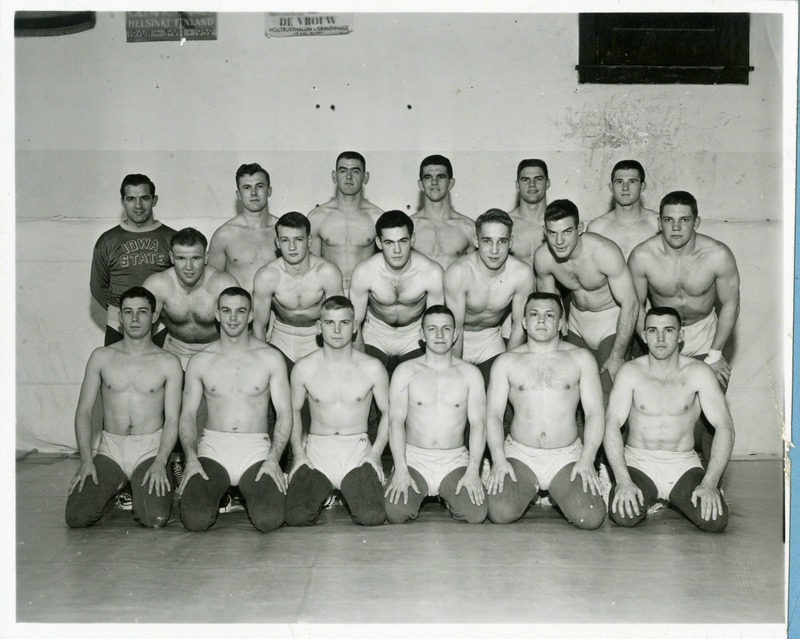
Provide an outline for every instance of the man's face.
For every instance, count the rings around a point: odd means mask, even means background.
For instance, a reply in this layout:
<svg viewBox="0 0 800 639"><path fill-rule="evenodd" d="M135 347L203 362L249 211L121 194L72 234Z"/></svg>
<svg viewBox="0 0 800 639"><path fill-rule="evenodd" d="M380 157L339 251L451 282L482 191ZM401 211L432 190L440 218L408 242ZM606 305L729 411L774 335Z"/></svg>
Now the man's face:
<svg viewBox="0 0 800 639"><path fill-rule="evenodd" d="M434 165L425 165L422 170L422 177L418 181L419 188L424 192L426 198L434 202L438 202L444 199L448 192L455 185L455 179L448 178L446 166L440 165Z"/></svg>
<svg viewBox="0 0 800 639"><path fill-rule="evenodd" d="M521 172L515 184L521 199L530 204L535 204L543 200L550 185L550 181L546 177L544 171L541 167L525 167Z"/></svg>
<svg viewBox="0 0 800 639"><path fill-rule="evenodd" d="M398 227L383 229L380 236L376 237L376 243L379 249L382 253L386 263L390 268L399 270L405 267L410 258L412 248L414 244L414 236L410 235L407 226Z"/></svg>
<svg viewBox="0 0 800 639"><path fill-rule="evenodd" d="M426 344L426 349L440 355L446 354L453 346L456 340L457 335L453 318L446 314L433 313L427 316L424 320L420 329L422 341Z"/></svg>
<svg viewBox="0 0 800 639"><path fill-rule="evenodd" d="M487 222L482 224L478 233L474 238L480 259L486 267L492 270L500 269L506 263L511 247L511 229L505 225L499 222Z"/></svg>
<svg viewBox="0 0 800 639"><path fill-rule="evenodd" d="M562 324L563 318L559 304L555 300L547 299L539 300L533 299L527 303L523 319L523 324L529 338L537 342L548 342L558 337Z"/></svg>
<svg viewBox="0 0 800 639"><path fill-rule="evenodd" d="M266 174L259 171L252 175L242 175L238 180L237 196L246 210L255 213L262 211L266 207L272 191L271 187L268 183Z"/></svg>
<svg viewBox="0 0 800 639"><path fill-rule="evenodd" d="M220 323L221 330L229 337L237 337L247 330L249 322L253 320L253 315L250 301L246 298L240 295L224 295L219 298L217 308L215 312L216 318Z"/></svg>
<svg viewBox="0 0 800 639"><path fill-rule="evenodd" d="M190 246L175 245L172 249L170 253L177 277L183 285L192 288L201 278L204 271L206 260L205 252L201 243Z"/></svg>
<svg viewBox="0 0 800 639"><path fill-rule="evenodd" d="M310 238L303 229L298 229L281 226L276 226L276 246L281 252L282 257L286 263L292 265L301 264L308 254L311 242Z"/></svg>
<svg viewBox="0 0 800 639"><path fill-rule="evenodd" d="M694 216L690 206L678 204L664 206L663 211L659 218L659 222L664 241L673 249L679 249L686 245L693 237L699 225L700 218Z"/></svg>
<svg viewBox="0 0 800 639"><path fill-rule="evenodd" d="M336 169L332 175L333 180L337 187L338 191L345 195L357 195L361 190L363 185L367 183L369 178L369 173L364 171L364 167L360 161L356 159L340 159L337 163Z"/></svg>
<svg viewBox="0 0 800 639"><path fill-rule="evenodd" d="M124 208L127 219L131 225L138 227L147 226L152 221L153 215L153 209L159 199L151 194L149 184L137 185L139 186L127 185L124 188L125 194L122 199L122 203Z"/></svg>
<svg viewBox="0 0 800 639"><path fill-rule="evenodd" d="M347 308L339 309L322 309L320 320L317 320L317 331L322 337L324 343L332 348L343 348L352 342L354 336L355 328L353 311Z"/></svg>
<svg viewBox="0 0 800 639"><path fill-rule="evenodd" d="M683 331L677 319L670 315L651 315L645 319L644 338L650 353L655 359L660 360L666 359L670 356L677 350L679 343L683 336Z"/></svg>
<svg viewBox="0 0 800 639"><path fill-rule="evenodd" d="M133 297L124 299L119 312L119 318L123 332L126 336L136 339L140 339L149 333L152 329L154 319L154 314L147 299L142 297Z"/></svg>
<svg viewBox="0 0 800 639"><path fill-rule="evenodd" d="M578 244L580 234L582 230L582 224L575 225L574 217L567 217L560 220L545 222L545 235L549 248L557 260L566 260L571 256Z"/></svg>
<svg viewBox="0 0 800 639"><path fill-rule="evenodd" d="M614 175L609 187L613 195L614 201L621 206L629 206L635 203L639 200L641 192L645 190L646 184L641 181L639 171L635 169L621 169L614 172Z"/></svg>

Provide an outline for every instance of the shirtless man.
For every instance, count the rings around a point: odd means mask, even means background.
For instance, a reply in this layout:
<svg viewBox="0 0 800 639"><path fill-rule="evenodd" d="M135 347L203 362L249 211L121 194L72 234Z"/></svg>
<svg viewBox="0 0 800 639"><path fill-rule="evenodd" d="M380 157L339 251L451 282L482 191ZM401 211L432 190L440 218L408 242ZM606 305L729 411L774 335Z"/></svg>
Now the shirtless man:
<svg viewBox="0 0 800 639"><path fill-rule="evenodd" d="M338 267L326 259L310 254L310 223L305 216L297 212L289 212L281 217L276 224L276 242L282 256L258 270L254 281L254 298L255 316L252 333L259 339L267 341L284 355L290 373L294 362L318 348L316 323L320 316L321 306L326 297L343 294L342 274ZM267 340L267 327L271 311L275 311L275 320L269 340Z"/></svg>
<svg viewBox="0 0 800 639"><path fill-rule="evenodd" d="M600 368L604 400L606 404L615 374L625 360L635 327L639 305L632 279L621 251L614 242L594 233L584 233L577 208L570 200L556 200L547 207L545 214L546 243L538 248L534 256L537 290L558 293L557 284L572 292L571 308L569 313L567 342L591 350Z"/></svg>
<svg viewBox="0 0 800 639"><path fill-rule="evenodd" d="M599 234L615 242L627 259L635 246L659 233L658 215L655 211L642 207L641 194L646 190L645 171L641 164L634 160L622 160L613 167L609 188L613 195L614 209L593 220L587 225L587 231Z"/></svg>
<svg viewBox="0 0 800 639"><path fill-rule="evenodd" d="M525 341L522 319L525 300L534 289L533 271L524 261L511 255L513 222L507 213L498 209L490 209L476 219L473 240L478 252L462 256L446 270L444 277L444 292L447 307L454 313L457 337L453 355L478 366L488 386L491 365L497 356L507 350L502 336L502 324L510 312L512 320L508 349L514 349Z"/></svg>
<svg viewBox="0 0 800 639"><path fill-rule="evenodd" d="M283 525L286 483L278 461L289 439L292 423L288 377L283 359L278 351L251 336L247 326L253 317L250 293L239 287L230 287L220 293L215 315L220 324L220 339L192 358L187 368L180 423L180 437L186 456L186 465L180 491L181 521L189 531L203 531L211 527L217 519L219 502L230 486L238 486L244 498L248 518L257 530L267 532ZM208 422L198 443L196 416L202 397L208 404ZM267 433L267 408L270 398L275 406L277 417L273 442Z"/></svg>
<svg viewBox="0 0 800 639"><path fill-rule="evenodd" d="M418 185L424 196L423 207L412 217L416 230L416 250L437 262L445 269L458 257L475 250L471 240L474 221L451 208L450 191L455 184L452 167L450 160L442 155L432 155L425 158L420 165Z"/></svg>
<svg viewBox="0 0 800 639"><path fill-rule="evenodd" d="M452 312L443 305L432 305L424 312L420 331L426 354L398 366L390 384L389 439L395 466L385 492L385 507L389 523L402 523L417 518L423 499L427 496L441 496L454 518L469 523L482 523L487 515L484 489L479 476L479 467L485 447L485 392L480 371L474 366L453 357L452 348L456 340L455 321ZM470 422L469 451L464 445L467 418Z"/></svg>
<svg viewBox="0 0 800 639"><path fill-rule="evenodd" d="M513 221L515 230L513 255L522 260L532 267L534 251L544 242L544 234L542 230L544 223L544 214L547 204L546 194L550 186L550 182L546 163L540 159L524 159L518 164L515 186L520 198L518 207L508 213Z"/></svg>
<svg viewBox="0 0 800 639"><path fill-rule="evenodd" d="M381 525L385 519L382 484L385 480L380 457L388 439L388 375L379 361L353 348L353 339L356 329L352 303L344 296L332 296L323 303L317 327L323 341L323 347L298 361L291 372L291 388L294 423L291 439L294 458L286 499L286 523L290 526L306 526L315 524L326 500L334 489L340 490L354 521L362 525ZM367 433L367 420L373 396L382 415L375 441L371 446ZM310 433L303 438L300 416L300 410L307 398L311 412Z"/></svg>
<svg viewBox="0 0 800 639"><path fill-rule="evenodd" d="M88 361L75 415L75 430L81 464L70 483L65 512L66 521L69 527L87 527L99 521L109 504L129 481L131 482L134 520L145 526L158 528L168 523L173 497L173 488L166 469L168 458L177 438L182 372L178 359L152 343L152 327L157 318L155 297L143 287L133 287L120 294L119 323L123 331L123 340L112 345L95 349ZM101 392L104 413L103 430L96 456L91 456L91 414L98 392Z"/></svg>
<svg viewBox="0 0 800 639"><path fill-rule="evenodd" d="M734 437L733 423L724 396L712 370L708 365L680 354L678 348L683 332L679 313L671 307L653 307L646 313L644 335L650 353L624 364L617 375L608 408L604 447L617 482L609 495L609 515L616 524L628 527L637 525L644 519L650 506L658 499L667 500L697 527L707 532L723 532L728 520L728 509L717 486L731 455ZM694 449L694 425L702 411L716 430L707 471L703 468ZM620 429L627 420L629 427L628 443L624 448Z"/></svg>
<svg viewBox="0 0 800 639"><path fill-rule="evenodd" d="M488 516L493 523L509 523L521 517L539 490L549 490L551 498L571 523L579 528L592 529L599 527L605 518L605 508L599 480L593 464L604 433L602 394L597 365L590 352L560 340L564 322L562 303L557 294L531 293L526 305L523 321L528 337L527 343L499 357L493 367L487 395L487 439L493 462L487 488ZM513 405L514 414L510 433L503 442L503 418L507 400ZM579 400L583 406L585 417L584 443L578 437L576 411Z"/></svg>
<svg viewBox="0 0 800 639"><path fill-rule="evenodd" d="M184 370L193 354L202 350L219 336L215 323L216 304L219 293L226 288L237 285L236 279L231 275L206 264L207 239L198 230L189 227L181 230L172 237L170 255L173 267L165 271L151 275L143 285L155 295L157 304L156 309L167 330L164 349L179 356Z"/></svg>
<svg viewBox="0 0 800 639"><path fill-rule="evenodd" d="M335 170L331 173L333 182L336 186L336 194L332 199L311 211L308 216L311 226L311 252L335 263L340 269L343 275L345 292L349 291L351 273L356 264L369 257L375 252L375 223L383 211L364 198L362 189L369 179L364 157L357 152L345 151L338 156Z"/></svg>
<svg viewBox="0 0 800 639"><path fill-rule="evenodd" d="M376 243L381 253L373 256L358 264L352 272L350 295L355 311L356 327L363 327L361 334L366 353L380 360L391 374L397 363L423 354L419 344L420 321L426 306L443 303L443 269L438 263L413 250L415 241L414 224L409 216L397 209L382 214L376 223Z"/></svg>
<svg viewBox="0 0 800 639"><path fill-rule="evenodd" d="M235 277L240 286L252 293L254 277L259 268L277 258L279 254L275 239L275 225L278 219L269 213L268 202L272 189L268 172L259 164L242 164L236 172L237 198L242 203L243 211L220 226L212 236L209 248L208 264Z"/></svg>

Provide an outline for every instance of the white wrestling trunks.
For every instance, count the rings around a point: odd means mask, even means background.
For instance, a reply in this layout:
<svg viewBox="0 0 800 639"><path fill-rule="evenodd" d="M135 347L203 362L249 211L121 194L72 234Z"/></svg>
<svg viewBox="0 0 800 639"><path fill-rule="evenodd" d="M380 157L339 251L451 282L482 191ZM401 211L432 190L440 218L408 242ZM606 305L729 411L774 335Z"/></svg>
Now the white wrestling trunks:
<svg viewBox="0 0 800 639"><path fill-rule="evenodd" d="M420 332L421 320L417 320L406 326L398 327L392 327L379 319L368 310L366 316L362 330L364 344L372 346L389 356L400 356L420 348Z"/></svg>
<svg viewBox="0 0 800 639"><path fill-rule="evenodd" d="M194 344L184 342L167 333L165 340L163 349L168 352L175 354L180 359L182 367L185 371L191 356L205 349L210 343Z"/></svg>
<svg viewBox="0 0 800 639"><path fill-rule="evenodd" d="M649 477L654 483L658 491L658 498L667 500L676 482L688 471L693 468L703 468L699 458L695 450L685 451L673 451L651 450L636 448L626 445L624 450L626 465L639 470Z"/></svg>
<svg viewBox="0 0 800 639"><path fill-rule="evenodd" d="M688 356L707 355L710 349L716 332L718 319L714 309L704 318L690 325L683 325L684 335L684 339L681 350L681 354Z"/></svg>
<svg viewBox="0 0 800 639"><path fill-rule="evenodd" d="M107 456L119 465L128 479L131 479L134 469L140 464L148 459L156 456L159 448L163 428L153 433L134 435L125 435L115 434L104 431L101 434L99 445L96 454Z"/></svg>
<svg viewBox="0 0 800 639"><path fill-rule="evenodd" d="M581 441L577 438L572 444L561 448L549 449L531 448L518 442L509 435L505 438L504 449L506 458L514 458L522 462L532 470L539 483L539 490L547 490L553 478L563 467L572 462L577 462L580 458L583 448Z"/></svg>
<svg viewBox="0 0 800 639"><path fill-rule="evenodd" d="M506 347L502 337L502 325L475 331L463 330L463 352L462 359L467 362L476 365L486 361L499 354L506 352Z"/></svg>
<svg viewBox="0 0 800 639"><path fill-rule="evenodd" d="M371 444L366 433L350 435L315 435L309 433L306 438L305 447L306 455L313 466L327 477L336 489L340 489L342 480L348 472L359 466L371 449Z"/></svg>
<svg viewBox="0 0 800 639"><path fill-rule="evenodd" d="M571 304L568 321L568 329L582 338L589 348L596 351L603 340L608 337L616 334L618 317L621 309L617 306L600 311L583 311Z"/></svg>
<svg viewBox="0 0 800 639"><path fill-rule="evenodd" d="M406 443L406 460L407 466L419 472L427 484L429 496L438 496L441 483L446 476L456 469L467 466L469 462L469 453L465 446L453 449L428 449L417 447Z"/></svg>
<svg viewBox="0 0 800 639"><path fill-rule="evenodd" d="M301 358L320 348L317 343L317 329L315 325L304 327L293 326L282 322L276 318L273 324L272 334L267 342L281 351L291 362L296 362Z"/></svg>
<svg viewBox="0 0 800 639"><path fill-rule="evenodd" d="M210 430L206 428L203 432L197 446L197 456L213 460L223 466L230 476L231 486L237 486L243 473L255 463L262 462L267 458L271 445L269 436L265 433L235 433Z"/></svg>

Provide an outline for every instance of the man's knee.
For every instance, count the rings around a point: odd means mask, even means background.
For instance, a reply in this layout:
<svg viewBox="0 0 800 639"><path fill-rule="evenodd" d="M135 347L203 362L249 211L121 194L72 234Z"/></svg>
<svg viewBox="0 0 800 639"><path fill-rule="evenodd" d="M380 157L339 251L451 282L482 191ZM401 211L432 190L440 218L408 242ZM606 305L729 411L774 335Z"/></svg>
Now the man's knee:
<svg viewBox="0 0 800 639"><path fill-rule="evenodd" d="M414 504L402 504L402 498L398 504L393 503L386 497L384 504L385 512L387 521L392 524L401 524L418 518L419 512L419 508L414 508Z"/></svg>
<svg viewBox="0 0 800 639"><path fill-rule="evenodd" d="M489 495L486 502L487 508L487 514L490 521L496 524L506 524L514 522L522 516L524 512L524 508L520 509L519 506L510 494L499 493L496 495Z"/></svg>
<svg viewBox="0 0 800 639"><path fill-rule="evenodd" d="M278 528L284 524L285 514L284 508L256 508L248 507L247 510L248 517L254 527L261 532L265 533Z"/></svg>
<svg viewBox="0 0 800 639"><path fill-rule="evenodd" d="M216 521L218 514L218 506L204 506L192 503L184 494L179 503L181 521L185 528L190 531L197 532L208 530Z"/></svg>
<svg viewBox="0 0 800 639"><path fill-rule="evenodd" d="M570 523L581 529L597 529L603 522L606 515L606 507L601 495L592 494L591 490L584 490L581 477L576 475L574 481L569 479L574 463L573 461L557 472L549 486L550 495Z"/></svg>
<svg viewBox="0 0 800 639"><path fill-rule="evenodd" d="M614 499L616 486L612 486L609 496L608 516L617 526L624 527L632 527L636 526L642 522L646 516L647 512L647 508L639 504L639 514L631 516L625 511L622 504L618 504L616 510L612 510L612 506Z"/></svg>
<svg viewBox="0 0 800 639"><path fill-rule="evenodd" d="M386 513L384 503L383 489L375 469L369 464L362 464L346 474L341 483L341 491L349 509L353 520L360 525L371 526L383 524L386 518Z"/></svg>
<svg viewBox="0 0 800 639"><path fill-rule="evenodd" d="M316 469L311 469L305 465L301 465L294 474L288 487L285 502L285 522L287 526L310 526L316 524L322 510L324 500L330 493L332 486L326 476Z"/></svg>

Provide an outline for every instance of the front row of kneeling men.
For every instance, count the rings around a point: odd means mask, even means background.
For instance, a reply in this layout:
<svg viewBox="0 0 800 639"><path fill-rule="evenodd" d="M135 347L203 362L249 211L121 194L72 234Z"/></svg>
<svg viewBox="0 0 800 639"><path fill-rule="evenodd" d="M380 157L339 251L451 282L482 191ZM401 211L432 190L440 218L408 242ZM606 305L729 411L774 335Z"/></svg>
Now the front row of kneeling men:
<svg viewBox="0 0 800 639"><path fill-rule="evenodd" d="M187 460L179 491L181 521L189 530L206 530L217 520L219 499L231 485L240 487L249 519L259 531L315 523L333 489L339 489L354 521L367 526L416 519L424 497L439 495L456 520L507 523L520 518L541 489L546 491L570 523L585 530L599 527L607 514L594 461L602 443L616 481L609 497L608 513L614 522L625 527L640 523L655 500L664 498L702 530L721 532L727 524L728 510L717 487L733 445L733 424L721 389L709 365L678 353L683 333L679 313L667 307L649 309L644 322L644 338L650 353L622 365L617 375L605 416L597 363L590 352L561 340L565 320L561 299L553 293L532 293L525 303L522 322L528 341L494 361L487 392L479 368L453 356L458 336L452 312L442 304L427 307L419 330L425 353L398 366L391 379L380 361L352 347L357 330L352 302L339 294L325 299L316 325L323 347L294 363L290 382L282 353L252 336L247 326L253 319L252 299L246 290L234 286L219 293L216 312L221 338L189 359L181 403L182 369L177 357L152 344L151 329L157 318L155 297L146 289L135 286L120 297L120 315L124 341L95 350L88 362L76 414L76 432L82 464L70 484L65 516L70 527L88 526L98 521L128 480L132 486L134 519L145 526L160 527L168 522L174 491L165 466L179 434ZM694 425L702 410L716 432L706 470L694 450ZM90 414L99 390L103 394L104 428L96 455L92 458ZM366 433L372 399L382 416L373 442ZM393 472L385 478L380 456L388 440L394 460ZM294 458L287 478L278 463L290 440ZM196 416L204 398L209 419L198 441ZM487 482L481 482L480 468L487 443L492 462ZM307 400L310 411L310 431L304 435L300 411ZM272 439L268 434L268 402L274 403L276 418ZM504 439L503 417L509 402L515 414ZM576 416L579 403L586 418L581 442ZM628 444L623 447L621 427L628 422Z"/></svg>

